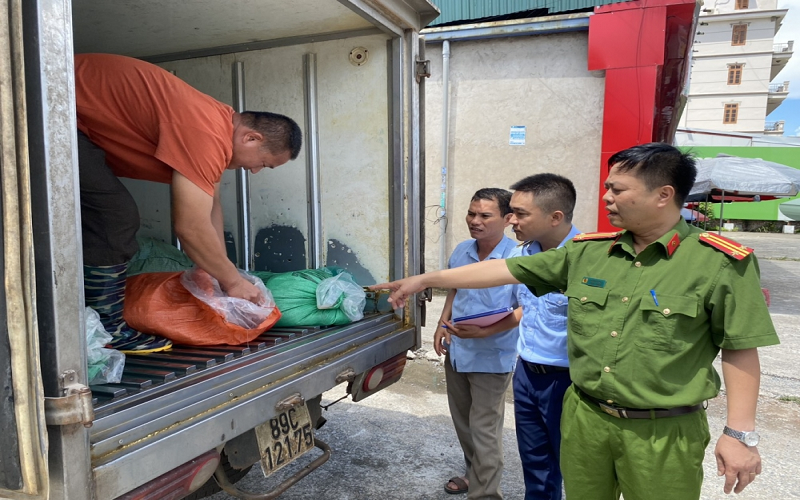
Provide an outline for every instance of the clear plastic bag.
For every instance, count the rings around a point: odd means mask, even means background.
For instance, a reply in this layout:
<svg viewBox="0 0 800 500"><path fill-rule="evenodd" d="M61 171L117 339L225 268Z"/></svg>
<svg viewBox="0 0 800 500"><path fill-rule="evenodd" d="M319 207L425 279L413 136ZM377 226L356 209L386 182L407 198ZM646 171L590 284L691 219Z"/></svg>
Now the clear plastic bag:
<svg viewBox="0 0 800 500"><path fill-rule="evenodd" d="M125 362L125 354L114 349L108 349L104 347L114 338L105 329L101 322L99 315L94 309L86 306L85 315L85 333L87 341L88 381L90 385L120 382Z"/></svg>
<svg viewBox="0 0 800 500"><path fill-rule="evenodd" d="M341 273L329 278L325 279L320 282L316 289L317 309L327 309L340 308L347 316L352 321L357 321L363 318L363 312L366 301L366 295L362 287L355 283L350 275L345 273Z"/></svg>
<svg viewBox="0 0 800 500"><path fill-rule="evenodd" d="M195 267L184 272L181 277L181 283L192 295L209 306L219 314L229 323L248 329L256 328L266 320L275 308L275 302L272 295L261 280L244 272L239 270L240 275L253 284L261 291L265 298L264 304L255 304L245 299L230 297L223 292L217 280L201 269Z"/></svg>

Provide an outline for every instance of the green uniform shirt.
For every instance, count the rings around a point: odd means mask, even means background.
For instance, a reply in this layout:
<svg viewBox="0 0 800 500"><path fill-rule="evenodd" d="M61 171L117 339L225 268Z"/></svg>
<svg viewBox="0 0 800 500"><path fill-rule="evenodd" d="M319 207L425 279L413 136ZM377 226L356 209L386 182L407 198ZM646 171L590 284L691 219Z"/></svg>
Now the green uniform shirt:
<svg viewBox="0 0 800 500"><path fill-rule="evenodd" d="M718 394L721 379L711 364L721 348L736 350L779 344L760 286L758 265L754 254L738 260L698 239L702 231L688 225L682 218L676 226L637 255L634 250L632 234L624 231L618 238L569 242L563 247L534 255L508 259L507 266L512 275L538 296L560 289L568 296L568 349L571 377L575 384L590 395L627 408L667 408L697 404Z"/></svg>

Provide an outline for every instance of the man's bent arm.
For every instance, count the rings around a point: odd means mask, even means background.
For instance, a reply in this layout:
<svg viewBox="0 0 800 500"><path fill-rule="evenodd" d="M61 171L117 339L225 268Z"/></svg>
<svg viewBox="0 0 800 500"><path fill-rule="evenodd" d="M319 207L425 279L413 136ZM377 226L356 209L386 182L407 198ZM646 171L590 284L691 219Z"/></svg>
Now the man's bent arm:
<svg viewBox="0 0 800 500"><path fill-rule="evenodd" d="M227 249L224 234L224 219L221 201L220 187L220 183L216 183L213 199L213 204L211 214L212 223L216 231L222 246L223 251L227 256Z"/></svg>
<svg viewBox="0 0 800 500"><path fill-rule="evenodd" d="M517 307L512 313L495 323L484 327L480 327L475 325L466 325L458 326L456 331L451 333L460 338L486 338L512 329L517 327L521 320L523 312L522 307Z"/></svg>
<svg viewBox="0 0 800 500"><path fill-rule="evenodd" d="M755 427L755 416L760 383L760 365L756 348L741 350L722 350L722 369L727 395L727 426L735 430L742 431L753 431ZM761 460L756 447L749 447L729 436L723 434L718 440L715 452L717 459L718 473L725 476L724 492L729 494L732 489L736 493L741 492L761 471Z"/></svg>
<svg viewBox="0 0 800 500"><path fill-rule="evenodd" d="M220 237L213 219L214 199L184 176L176 171L173 175L172 189L173 199L173 220L174 228L183 248L194 263L218 280L221 286L230 296L242 298L256 302L263 298L256 287L240 276L238 270L228 258L220 241Z"/></svg>

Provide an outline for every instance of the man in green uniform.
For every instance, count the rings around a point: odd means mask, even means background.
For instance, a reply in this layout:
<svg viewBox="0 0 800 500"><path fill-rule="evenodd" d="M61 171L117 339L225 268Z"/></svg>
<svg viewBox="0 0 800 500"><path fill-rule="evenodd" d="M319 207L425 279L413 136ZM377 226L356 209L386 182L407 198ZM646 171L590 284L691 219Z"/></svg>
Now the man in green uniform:
<svg viewBox="0 0 800 500"><path fill-rule="evenodd" d="M429 287L477 288L524 282L536 296L562 289L568 298L568 350L573 386L566 394L563 408L561 464L567 498L601 500L618 498L621 492L627 500L700 498L703 452L710 439L703 401L717 396L721 381L712 363L720 349L727 392L727 425L715 448L719 475L725 475L724 492L741 492L762 470L754 419L761 375L757 348L779 343L760 288L758 264L750 248L688 226L679 211L697 176L694 160L668 144L652 143L623 150L610 158L604 199L610 222L626 231L579 235L563 247L531 256L487 262L425 274L373 287L392 289L391 302L401 308L409 295Z"/></svg>

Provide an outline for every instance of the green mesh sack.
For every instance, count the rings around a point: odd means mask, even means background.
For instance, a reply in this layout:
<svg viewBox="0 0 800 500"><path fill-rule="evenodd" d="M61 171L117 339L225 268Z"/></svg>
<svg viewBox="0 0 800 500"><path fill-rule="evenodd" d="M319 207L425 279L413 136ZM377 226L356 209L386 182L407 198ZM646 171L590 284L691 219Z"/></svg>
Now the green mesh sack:
<svg viewBox="0 0 800 500"><path fill-rule="evenodd" d="M276 323L275 327L344 325L362 317L365 295L362 289L355 282L350 274L343 270L327 268L321 268L282 273L274 273L258 271L250 273L262 280L271 293L282 315L280 320ZM324 305L325 309L318 308L317 291L320 283L340 275L352 285L347 292L343 291L334 304ZM353 303L360 304L358 308L360 316L352 316Z"/></svg>
<svg viewBox="0 0 800 500"><path fill-rule="evenodd" d="M194 264L185 253L170 244L150 238L136 238L140 248L129 263L127 274L129 276L146 273L163 272L174 272L183 271L191 268Z"/></svg>

